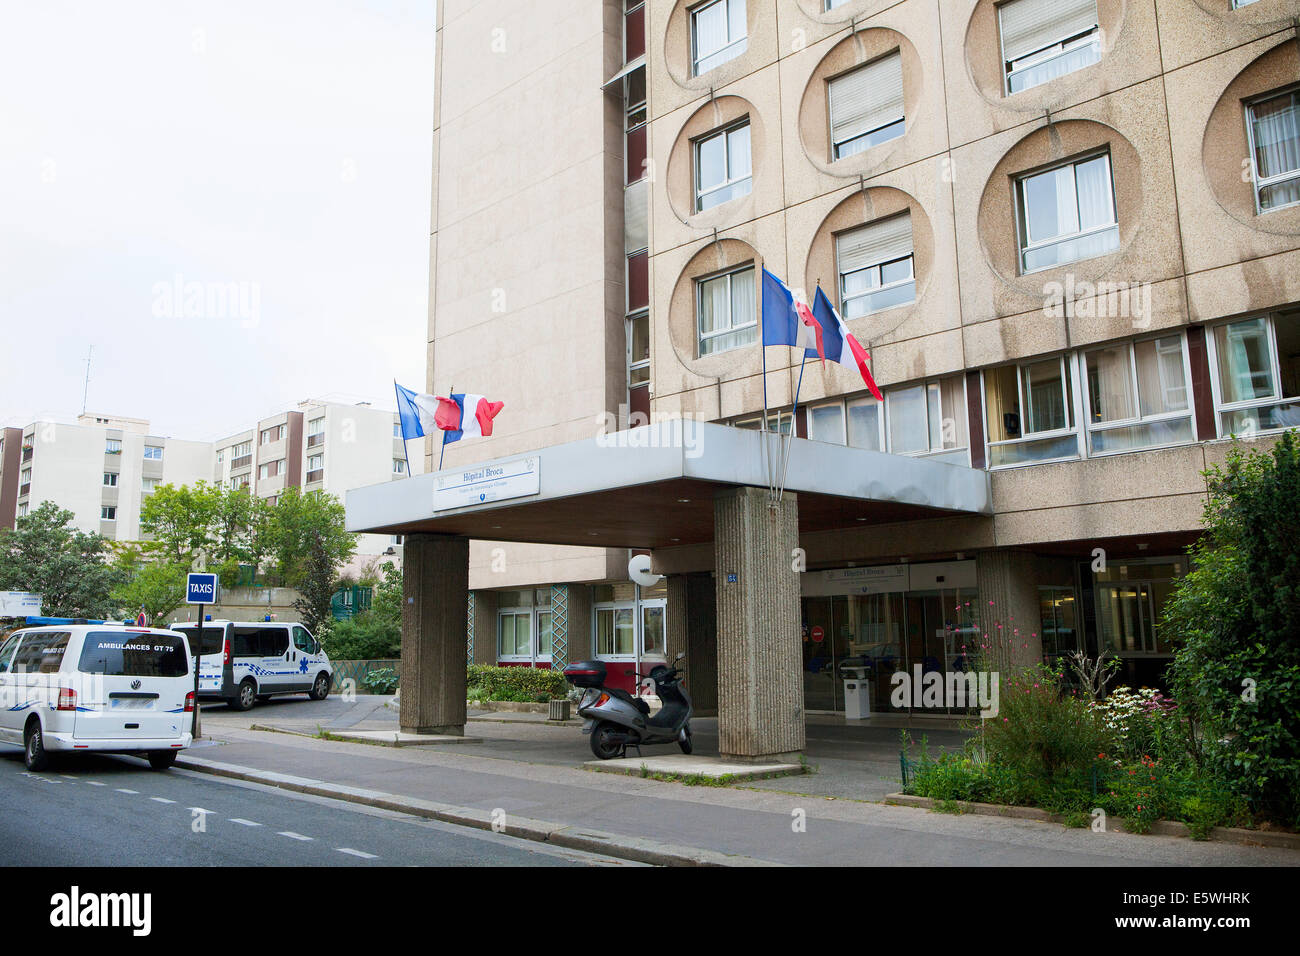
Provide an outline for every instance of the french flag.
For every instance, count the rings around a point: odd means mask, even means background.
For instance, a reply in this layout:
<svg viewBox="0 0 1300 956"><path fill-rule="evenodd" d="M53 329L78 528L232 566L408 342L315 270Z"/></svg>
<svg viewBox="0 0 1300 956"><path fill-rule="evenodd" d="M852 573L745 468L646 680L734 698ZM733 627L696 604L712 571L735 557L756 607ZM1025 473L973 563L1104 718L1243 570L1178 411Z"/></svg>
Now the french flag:
<svg viewBox="0 0 1300 956"><path fill-rule="evenodd" d="M491 437L494 417L504 408L504 402L493 402L481 395L465 393L454 393L447 397L436 397L438 407L435 416L435 425L444 432L444 444L456 442L464 438Z"/></svg>
<svg viewBox="0 0 1300 956"><path fill-rule="evenodd" d="M868 368L868 354L848 329L842 318L819 285L816 292L812 313L821 331L820 344L824 346L824 359L858 370L864 382L877 401L883 402L883 397Z"/></svg>
<svg viewBox="0 0 1300 956"><path fill-rule="evenodd" d="M491 436L494 418L505 405L501 402L492 402L480 395L464 393L452 393L449 397L433 396L408 389L395 384L400 425L403 441L424 436L427 430L442 430L444 444L454 442L466 437Z"/></svg>
<svg viewBox="0 0 1300 956"><path fill-rule="evenodd" d="M825 359L823 328L814 314L806 305L796 300L793 293L783 281L764 269L762 292L762 343L764 347L779 345L805 348L805 356Z"/></svg>

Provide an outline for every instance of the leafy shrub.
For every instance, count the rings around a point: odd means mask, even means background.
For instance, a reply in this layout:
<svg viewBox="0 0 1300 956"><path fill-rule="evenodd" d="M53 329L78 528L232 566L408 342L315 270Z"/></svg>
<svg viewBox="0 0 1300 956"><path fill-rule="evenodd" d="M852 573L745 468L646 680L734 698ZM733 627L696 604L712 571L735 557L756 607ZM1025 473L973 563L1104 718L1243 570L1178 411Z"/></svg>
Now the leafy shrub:
<svg viewBox="0 0 1300 956"><path fill-rule="evenodd" d="M367 672L360 682L371 694L390 694L395 692L398 686L398 674L393 668L377 668Z"/></svg>
<svg viewBox="0 0 1300 956"><path fill-rule="evenodd" d="M467 687L477 689L479 696L473 699L538 703L566 696L568 684L561 671L543 668L523 667L503 667L484 665L469 665L467 673Z"/></svg>
<svg viewBox="0 0 1300 956"><path fill-rule="evenodd" d="M1165 606L1161 634L1177 648L1169 677L1176 698L1204 730L1206 763L1215 773L1238 788L1263 813L1285 824L1300 823L1300 547L1300 508L1300 447L1294 434L1286 432L1270 451L1230 449L1224 468L1214 467L1205 472L1209 492L1203 518L1206 533L1189 551L1194 563L1190 573L1178 581Z"/></svg>
<svg viewBox="0 0 1300 956"><path fill-rule="evenodd" d="M320 639L330 657L335 660L365 660L392 659L400 656L400 628L367 611L352 618L333 622L329 633Z"/></svg>
<svg viewBox="0 0 1300 956"><path fill-rule="evenodd" d="M1059 774L1087 770L1107 740L1107 734L1097 714L1088 702L1061 691L1061 671L1040 664L1002 682L998 715L984 720L980 739L989 763L1003 766L1040 781L1050 781Z"/></svg>

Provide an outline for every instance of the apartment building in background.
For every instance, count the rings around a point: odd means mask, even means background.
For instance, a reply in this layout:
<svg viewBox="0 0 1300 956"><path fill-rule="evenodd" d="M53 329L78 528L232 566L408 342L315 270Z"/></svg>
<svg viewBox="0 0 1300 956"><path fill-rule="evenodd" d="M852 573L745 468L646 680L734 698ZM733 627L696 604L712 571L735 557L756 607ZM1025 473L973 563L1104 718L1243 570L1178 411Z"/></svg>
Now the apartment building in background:
<svg viewBox="0 0 1300 956"><path fill-rule="evenodd" d="M5 428L0 446L0 526L13 527L15 522L48 500L73 513L75 526L83 531L100 533L111 540L124 541L140 539L140 507L145 496L158 484L190 484L208 477L211 468L212 444L150 435L148 420L83 413L73 425L42 420L21 428Z"/></svg>
<svg viewBox="0 0 1300 956"><path fill-rule="evenodd" d="M89 414L80 416L74 425L39 421L22 428L5 428L0 435L0 527L8 527L47 500L73 512L75 526L120 541L140 540L140 509L145 496L160 484L191 485L202 480L229 488L244 487L273 504L286 488L326 492L341 499L348 489L407 476L407 461L394 412L357 404L310 400L213 443L150 436L147 420ZM356 570L376 559L401 561L401 537L386 535L361 535L356 556L344 570ZM412 467L417 475L423 468L422 449L413 443Z"/></svg>
<svg viewBox="0 0 1300 956"><path fill-rule="evenodd" d="M295 407L260 420L253 427L221 438L213 444L214 452L207 480L228 488L247 487L255 495L274 503L288 487L305 492L322 491L340 498L349 489L407 477L409 459L403 446L396 412L373 407L368 403L351 404L308 399ZM356 556L345 570L355 570L377 558L401 560L401 536L381 535L360 535ZM415 442L409 465L417 475L424 469L423 449Z"/></svg>
<svg viewBox="0 0 1300 956"><path fill-rule="evenodd" d="M973 609L995 603L1031 658L1054 659L1072 650L1118 654L1127 683L1158 683L1171 653L1155 627L1200 526L1205 467L1222 461L1234 434L1262 446L1300 422L1300 7L1295 0L563 0L540 5L488 0L439 6L428 384L433 392L453 385L506 401L492 438L451 446L448 468L592 438L602 415L636 425L640 413L759 428L765 397L804 439L953 464L988 474L992 515L898 517L801 534L809 565L801 583L804 706L842 713L845 675L873 680L873 707L890 710L888 677L897 669L961 670ZM548 665L593 655L615 663L662 659L673 595L712 606L714 554L710 545L661 543L652 556L667 585L643 590L627 580L627 549L603 548L594 530L590 548L471 541L468 646L471 660ZM866 349L885 401L875 400L854 371L775 348L759 351L762 270L808 296L820 286Z"/></svg>

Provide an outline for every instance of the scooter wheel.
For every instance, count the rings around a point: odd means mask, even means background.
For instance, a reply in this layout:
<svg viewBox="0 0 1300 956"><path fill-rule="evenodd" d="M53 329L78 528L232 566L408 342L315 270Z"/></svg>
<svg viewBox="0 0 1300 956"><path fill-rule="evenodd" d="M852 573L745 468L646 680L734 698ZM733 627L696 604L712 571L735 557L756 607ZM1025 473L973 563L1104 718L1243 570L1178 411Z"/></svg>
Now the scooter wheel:
<svg viewBox="0 0 1300 956"><path fill-rule="evenodd" d="M690 755L693 751L693 739L689 727L685 727L678 739L679 746L683 753Z"/></svg>
<svg viewBox="0 0 1300 956"><path fill-rule="evenodd" d="M598 759L607 760L620 756L624 749L624 745L609 738L619 731L614 725L608 722L600 722L592 730L590 737L591 750Z"/></svg>

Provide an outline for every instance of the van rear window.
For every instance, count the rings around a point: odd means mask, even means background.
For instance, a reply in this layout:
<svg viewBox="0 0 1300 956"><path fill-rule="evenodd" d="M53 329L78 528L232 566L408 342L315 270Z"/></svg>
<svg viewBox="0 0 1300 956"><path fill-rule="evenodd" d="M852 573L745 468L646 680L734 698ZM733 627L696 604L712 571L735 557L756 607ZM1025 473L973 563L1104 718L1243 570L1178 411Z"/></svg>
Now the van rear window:
<svg viewBox="0 0 1300 956"><path fill-rule="evenodd" d="M190 672L185 642L181 637L156 634L133 634L129 632L91 632L86 635L79 663L79 670L84 673L102 674L106 676L173 677L185 676Z"/></svg>
<svg viewBox="0 0 1300 956"><path fill-rule="evenodd" d="M203 640L200 655L205 656L224 652L224 640L225 630L224 626L205 626L203 630ZM198 631L196 627L173 626L171 629L185 634L192 648L195 644Z"/></svg>

